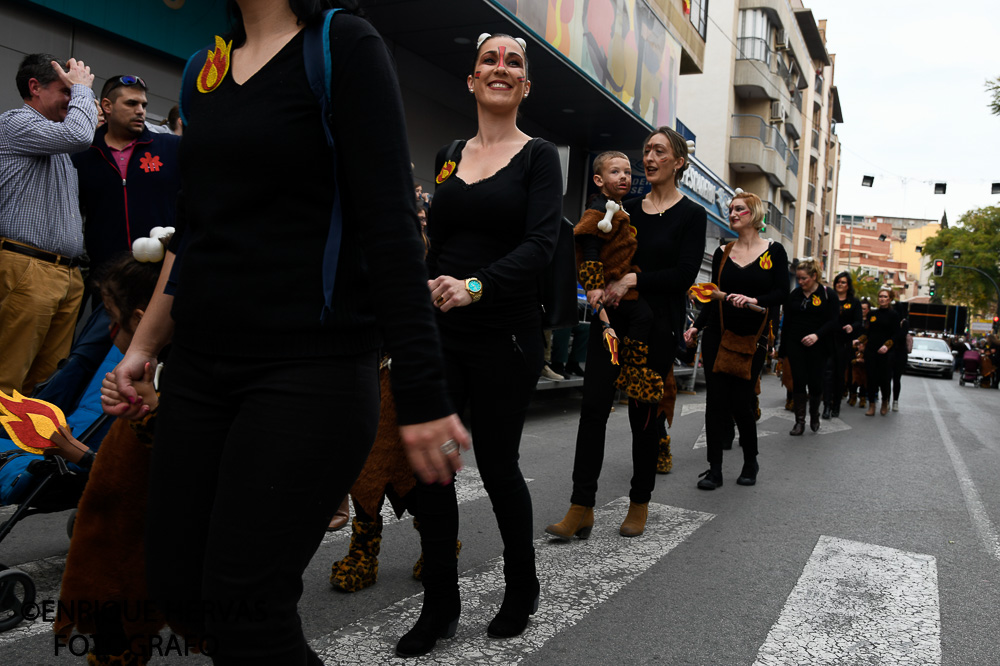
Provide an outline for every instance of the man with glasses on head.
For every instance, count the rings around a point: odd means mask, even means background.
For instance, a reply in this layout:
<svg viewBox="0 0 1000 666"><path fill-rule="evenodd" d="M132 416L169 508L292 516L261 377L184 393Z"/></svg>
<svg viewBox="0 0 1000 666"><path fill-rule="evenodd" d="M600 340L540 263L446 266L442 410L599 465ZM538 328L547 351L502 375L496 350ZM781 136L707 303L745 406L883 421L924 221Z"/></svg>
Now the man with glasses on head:
<svg viewBox="0 0 1000 666"><path fill-rule="evenodd" d="M83 292L83 282L78 265L84 249L82 224L78 202L78 182L68 154L84 149L92 139L97 120L92 87L94 76L83 62L70 58L65 69L50 54L31 54L22 59L15 78L24 106L0 114L0 389L9 395L15 390L28 395L36 384L46 379L69 352Z"/></svg>

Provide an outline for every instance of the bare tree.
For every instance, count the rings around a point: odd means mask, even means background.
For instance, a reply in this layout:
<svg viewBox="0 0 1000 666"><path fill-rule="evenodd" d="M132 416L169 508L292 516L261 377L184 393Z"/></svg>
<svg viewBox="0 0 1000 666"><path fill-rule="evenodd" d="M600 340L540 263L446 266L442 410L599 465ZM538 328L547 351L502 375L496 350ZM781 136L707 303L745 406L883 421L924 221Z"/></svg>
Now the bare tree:
<svg viewBox="0 0 1000 666"><path fill-rule="evenodd" d="M991 98L988 105L994 115L1000 115L1000 77L986 80L985 87Z"/></svg>

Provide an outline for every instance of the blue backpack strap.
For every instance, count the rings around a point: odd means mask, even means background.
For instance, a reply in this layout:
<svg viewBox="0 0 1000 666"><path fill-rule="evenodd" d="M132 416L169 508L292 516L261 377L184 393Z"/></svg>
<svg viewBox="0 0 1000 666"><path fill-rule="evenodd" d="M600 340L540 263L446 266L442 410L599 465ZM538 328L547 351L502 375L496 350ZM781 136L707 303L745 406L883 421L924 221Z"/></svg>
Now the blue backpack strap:
<svg viewBox="0 0 1000 666"><path fill-rule="evenodd" d="M182 121L184 125L188 125L187 113L190 108L190 98L196 89L197 78L202 66L203 67L212 48L213 47L207 46L192 55L188 60L184 68L182 76L182 83L179 102L179 110Z"/></svg>
<svg viewBox="0 0 1000 666"><path fill-rule="evenodd" d="M340 8L325 10L323 21L306 28L303 47L305 70L312 90L320 104L322 122L332 160L334 184L337 178L337 157L331 125L332 121L332 92L331 88L332 64L330 41L330 27L334 15ZM333 192L333 203L329 230L324 251L323 264L323 282L324 306L320 316L321 322L326 322L331 311L343 229L342 198L336 185Z"/></svg>

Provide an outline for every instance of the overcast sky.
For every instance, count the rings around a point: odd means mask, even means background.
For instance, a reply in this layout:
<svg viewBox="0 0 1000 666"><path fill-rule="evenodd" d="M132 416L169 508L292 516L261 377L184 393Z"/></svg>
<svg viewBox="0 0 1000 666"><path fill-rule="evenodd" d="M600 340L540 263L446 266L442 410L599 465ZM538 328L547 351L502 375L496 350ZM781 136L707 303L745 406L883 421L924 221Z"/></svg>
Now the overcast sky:
<svg viewBox="0 0 1000 666"><path fill-rule="evenodd" d="M811 0L803 0L818 20L827 19L827 49L837 56L834 81L839 92L845 122L836 129L843 146L837 213L940 219L944 209L953 225L966 210L986 206L1000 206L1000 195L991 195L991 182L1000 182L1000 116L990 114L984 82L1000 75L1000 0ZM934 196L932 182L947 182L947 194ZM874 188L861 187L862 176L875 175Z"/></svg>

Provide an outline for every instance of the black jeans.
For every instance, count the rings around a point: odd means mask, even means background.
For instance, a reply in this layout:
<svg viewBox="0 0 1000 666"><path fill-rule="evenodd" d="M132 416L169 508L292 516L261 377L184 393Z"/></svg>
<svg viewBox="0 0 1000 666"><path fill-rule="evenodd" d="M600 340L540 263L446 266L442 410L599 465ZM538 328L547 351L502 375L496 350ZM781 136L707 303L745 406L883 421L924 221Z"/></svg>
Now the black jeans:
<svg viewBox="0 0 1000 666"><path fill-rule="evenodd" d="M296 607L302 591L302 574L319 545L332 516L361 469L374 440L380 403L376 352L356 357L288 358L219 358L175 346L162 378L162 394L152 462L146 542L147 568L151 597L161 604L172 624L186 633L206 635L215 665L300 665L320 663L305 641Z"/></svg>
<svg viewBox="0 0 1000 666"><path fill-rule="evenodd" d="M797 341L789 344L788 355L791 364L793 383L793 392L801 394L808 392L810 396L810 402L818 402L822 395L823 373L829 349L827 345L817 344L807 347Z"/></svg>
<svg viewBox="0 0 1000 666"><path fill-rule="evenodd" d="M842 400L846 379L846 374L850 368L850 362L853 357L853 348L850 340L835 339L833 352L828 359L824 374L823 389L824 403L832 406L839 405Z"/></svg>
<svg viewBox="0 0 1000 666"><path fill-rule="evenodd" d="M491 502L503 542L505 563L533 567L534 557L532 508L530 494L518 463L520 441L528 406L543 363L542 331L534 329L478 334L474 340L442 330L442 337L448 389L457 412L462 415L469 407L469 424L477 467ZM431 592L430 586L457 586L455 547L459 523L455 484L425 484L418 481L410 496L409 507L419 521L425 560L425 589Z"/></svg>
<svg viewBox="0 0 1000 666"><path fill-rule="evenodd" d="M603 326L596 319L591 325L580 419L577 436L573 472L573 489L570 503L591 507L596 504L596 494L604 457L606 428L615 393L614 381L619 369L611 363L609 354L603 345ZM642 403L629 399L628 410L632 439L633 476L631 480L630 501L641 504L649 502L655 485L656 467L659 439L666 436L666 416L657 414L657 405ZM672 355L666 369L672 361Z"/></svg>
<svg viewBox="0 0 1000 666"><path fill-rule="evenodd" d="M893 351L891 350L885 354L880 354L876 352L866 352L865 361L867 373L867 390L869 403L873 406L878 397L881 389L882 400L888 402L891 398L891 385L893 362Z"/></svg>
<svg viewBox="0 0 1000 666"><path fill-rule="evenodd" d="M703 360L706 371L706 390L705 428L707 443L707 458L710 465L716 466L721 465L723 458L723 447L732 443L738 428L743 457L748 462L753 461L758 453L758 442L755 409L755 387L766 357L766 347L759 345L751 363L751 380L746 380L724 373L712 372L720 341L720 335L715 329L709 329L705 333L702 343Z"/></svg>

